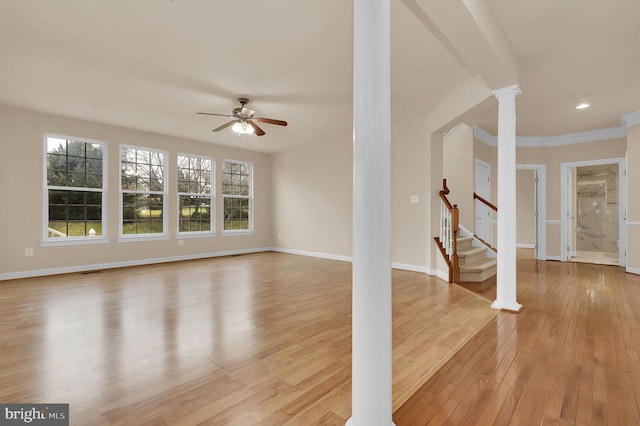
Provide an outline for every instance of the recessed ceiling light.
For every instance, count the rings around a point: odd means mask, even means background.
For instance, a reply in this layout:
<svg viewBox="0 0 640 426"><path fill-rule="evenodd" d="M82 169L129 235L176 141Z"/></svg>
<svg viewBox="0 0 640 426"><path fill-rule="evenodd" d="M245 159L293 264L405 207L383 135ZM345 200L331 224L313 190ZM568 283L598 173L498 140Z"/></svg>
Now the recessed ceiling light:
<svg viewBox="0 0 640 426"><path fill-rule="evenodd" d="M575 108L579 110L589 108L590 106L590 104L584 101L578 103Z"/></svg>

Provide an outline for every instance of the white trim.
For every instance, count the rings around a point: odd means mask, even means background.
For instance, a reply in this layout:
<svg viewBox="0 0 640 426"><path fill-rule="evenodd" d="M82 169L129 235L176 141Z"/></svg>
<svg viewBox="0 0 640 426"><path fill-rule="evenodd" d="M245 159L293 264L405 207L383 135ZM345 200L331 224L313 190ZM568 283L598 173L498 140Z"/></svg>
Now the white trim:
<svg viewBox="0 0 640 426"><path fill-rule="evenodd" d="M168 151L160 149L126 144L120 144L118 152L119 160L118 184L119 204L119 221L118 242L128 241L132 236L146 236L146 239L165 239L169 237L168 226L168 192L169 167L168 160L169 156ZM123 148L147 151L151 153L162 153L163 183L163 191L156 191L122 190L122 152ZM123 234L123 198L124 192L136 194L163 195L162 213L163 223L163 233L147 234Z"/></svg>
<svg viewBox="0 0 640 426"><path fill-rule="evenodd" d="M43 230L41 243L41 247L64 245L68 244L72 245L77 244L97 244L102 242L94 241L92 237L64 237L65 243L58 241L53 242L49 235L48 229L49 219L49 200L48 195L49 189L68 191L100 192L102 196L101 203L101 235L96 238L105 239L108 235L108 210L107 205L108 183L108 147L107 142L88 138L43 132L43 183L42 224ZM48 137L57 139L70 140L84 143L102 145L102 185L100 189L96 188L48 186ZM84 241L85 238L91 238L91 241Z"/></svg>
<svg viewBox="0 0 640 426"><path fill-rule="evenodd" d="M134 266L138 266L161 263L210 258L233 255L254 253L270 251L276 251L275 249L268 247L259 248L245 249L205 253L158 258L144 259L115 262L64 267L25 271L0 274L0 281L24 278L82 272L104 269L109 269Z"/></svg>
<svg viewBox="0 0 640 426"><path fill-rule="evenodd" d="M191 232L179 232L175 235L176 239L182 239L203 238L216 237L218 233L210 231L193 231Z"/></svg>
<svg viewBox="0 0 640 426"><path fill-rule="evenodd" d="M516 147L553 147L581 143L607 140L626 137L626 128L622 126L608 128L574 133L557 135L544 137L545 136L516 136ZM497 138L478 126L474 126L474 137L489 146L497 147Z"/></svg>
<svg viewBox="0 0 640 426"><path fill-rule="evenodd" d="M392 263L391 267L394 269L409 271L422 273L429 274L430 271L428 267L423 266L413 265L393 262Z"/></svg>
<svg viewBox="0 0 640 426"><path fill-rule="evenodd" d="M627 221L626 223L627 227L640 227L640 222L636 221Z"/></svg>
<svg viewBox="0 0 640 426"><path fill-rule="evenodd" d="M439 270L431 269L427 272L428 275L437 277L444 281L448 283L449 282L449 278L448 273Z"/></svg>
<svg viewBox="0 0 640 426"><path fill-rule="evenodd" d="M105 237L99 237L82 237L76 238L72 237L62 238L52 238L45 240L40 240L40 246L43 247L61 246L78 245L106 244L110 242L109 238Z"/></svg>
<svg viewBox="0 0 640 426"><path fill-rule="evenodd" d="M549 219L547 221L546 219L546 224L549 225L561 225L561 220L557 220Z"/></svg>
<svg viewBox="0 0 640 426"><path fill-rule="evenodd" d="M626 268L626 272L629 273L640 275L640 269L638 268L632 268L628 266Z"/></svg>
<svg viewBox="0 0 640 426"><path fill-rule="evenodd" d="M221 233L222 236L231 236L248 235L252 235L256 234L254 230L230 230L224 231L224 229Z"/></svg>
<svg viewBox="0 0 640 426"><path fill-rule="evenodd" d="M170 238L168 234L158 234L160 233L153 234L127 234L118 236L117 241L118 243L141 242L148 241L167 240Z"/></svg>
<svg viewBox="0 0 640 426"><path fill-rule="evenodd" d="M237 230L224 230L225 222L225 198L231 198L248 199L249 203L249 228L246 230L239 230L248 233L254 233L254 171L255 167L253 162L228 159L223 158L220 169L221 177L220 181L222 201L222 205L221 209L222 213L222 223L221 228L222 235L228 234L234 234L230 231L239 231ZM224 180L224 162L239 164L244 164L250 166L249 187L249 196L225 195L222 188Z"/></svg>
<svg viewBox="0 0 640 426"><path fill-rule="evenodd" d="M277 252L289 254L299 255L311 257L321 258L325 259L343 261L348 262L352 262L352 258L350 256L336 255L324 253L299 250L290 249L274 247L270 250Z"/></svg>
<svg viewBox="0 0 640 426"><path fill-rule="evenodd" d="M210 156L178 152L176 156L176 200L177 206L176 210L177 216L176 224L177 228L176 230L177 236L185 236L196 233L203 237L203 234L212 235L216 235L216 217L215 213L216 209L216 197L215 193L216 183L215 175L216 167L216 161L214 157ZM210 161L210 190L209 194L182 192L179 191L179 172L180 168L179 159L180 157L195 158ZM182 213L180 206L180 196L198 196L204 198L206 197L210 199L209 208L209 214L210 216L209 223L210 231L180 231L180 221Z"/></svg>
<svg viewBox="0 0 640 426"><path fill-rule="evenodd" d="M546 225L549 222L546 220L547 202L546 165L542 164L517 164L515 169L526 170L534 170L534 178L537 178L538 182L535 186L537 202L537 225L538 235L536 235L536 239L538 246L536 258L542 260L546 259L547 235Z"/></svg>
<svg viewBox="0 0 640 426"><path fill-rule="evenodd" d="M640 111L636 111L626 114L621 117L621 125L627 128L635 125L640 124Z"/></svg>
<svg viewBox="0 0 640 426"><path fill-rule="evenodd" d="M549 256L549 254L546 258L546 260L553 261L562 261L561 256Z"/></svg>
<svg viewBox="0 0 640 426"><path fill-rule="evenodd" d="M535 244L516 244L517 249L518 248L533 249L535 248Z"/></svg>
<svg viewBox="0 0 640 426"><path fill-rule="evenodd" d="M569 244L568 237L568 231L571 224L567 222L568 206L568 187L567 182L571 168L578 167L613 164L618 164L619 170L618 176L619 184L618 198L619 220L619 240L620 244L619 249L620 254L619 261L620 266L626 266L626 257L624 254L627 249L626 234L625 215L627 204L626 173L621 173L626 170L626 157L612 158L561 163L561 210L560 214L561 218L561 253L560 258L564 261L568 259L571 254L571 250L567 248Z"/></svg>
<svg viewBox="0 0 640 426"><path fill-rule="evenodd" d="M479 126L473 126L473 130L474 138L482 142L486 145L494 147L497 147L497 136L492 135Z"/></svg>

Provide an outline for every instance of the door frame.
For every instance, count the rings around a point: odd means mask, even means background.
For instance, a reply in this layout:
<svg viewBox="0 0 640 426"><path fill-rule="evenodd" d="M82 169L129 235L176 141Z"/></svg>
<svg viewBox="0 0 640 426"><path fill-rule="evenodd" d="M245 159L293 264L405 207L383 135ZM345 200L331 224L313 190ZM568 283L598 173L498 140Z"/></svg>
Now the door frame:
<svg viewBox="0 0 640 426"><path fill-rule="evenodd" d="M546 251L547 244L546 241L546 202L547 198L546 193L546 165L542 164L517 164L515 169L529 170L533 170L534 172L535 195L537 203L536 222L536 247L535 249L536 259L543 260L547 260Z"/></svg>
<svg viewBox="0 0 640 426"><path fill-rule="evenodd" d="M570 200L570 189L568 183L569 174L571 169L575 167L614 164L618 164L618 191L619 241L619 266L626 266L627 261L626 254L627 249L626 224L627 195L626 162L626 157L613 158L573 162L561 163L561 214L560 218L561 226L561 261L568 261L570 252L568 248L568 232L570 227L568 215L570 212L566 205Z"/></svg>
<svg viewBox="0 0 640 426"><path fill-rule="evenodd" d="M482 196L489 201L491 201L491 184L492 186L491 177L491 164L477 158L474 158L474 192ZM480 236L478 232L477 225L477 221L478 215L476 211L476 207L480 201L474 200L475 201L473 205L474 209L474 233L482 238L487 242L493 245L493 228L492 224L490 208L486 207L488 212L489 212L487 225L489 234L488 238L484 238L487 236ZM488 173L487 192L487 196L480 194L478 190L479 187L477 179L476 180L478 167L476 166L481 166L487 169Z"/></svg>

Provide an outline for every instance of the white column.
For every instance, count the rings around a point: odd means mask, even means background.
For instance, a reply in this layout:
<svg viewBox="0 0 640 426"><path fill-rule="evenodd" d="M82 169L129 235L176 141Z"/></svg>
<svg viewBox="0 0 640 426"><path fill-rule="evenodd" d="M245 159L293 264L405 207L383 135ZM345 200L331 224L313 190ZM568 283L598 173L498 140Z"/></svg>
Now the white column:
<svg viewBox="0 0 640 426"><path fill-rule="evenodd" d="M492 308L518 312L523 307L516 300L516 153L516 98L521 92L519 86L515 85L492 92L499 102L498 125L498 188L497 265L497 279L496 300L492 303Z"/></svg>
<svg viewBox="0 0 640 426"><path fill-rule="evenodd" d="M352 373L352 415L346 424L352 426L392 426L391 258L391 229L390 78L390 0L354 0L353 126L353 248Z"/></svg>

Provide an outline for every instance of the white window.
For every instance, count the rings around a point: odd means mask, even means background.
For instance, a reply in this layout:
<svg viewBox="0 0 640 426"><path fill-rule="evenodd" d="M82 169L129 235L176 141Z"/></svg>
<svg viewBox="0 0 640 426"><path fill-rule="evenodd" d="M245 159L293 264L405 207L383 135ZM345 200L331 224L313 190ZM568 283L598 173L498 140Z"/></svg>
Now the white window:
<svg viewBox="0 0 640 426"><path fill-rule="evenodd" d="M121 146L121 165L120 185L121 207L120 236L166 236L166 211L165 207L166 195L166 181L165 152L157 150L127 146Z"/></svg>
<svg viewBox="0 0 640 426"><path fill-rule="evenodd" d="M223 224L223 231L242 232L252 231L252 212L253 190L253 164L251 163L228 160L222 161L222 184L223 206L224 219Z"/></svg>
<svg viewBox="0 0 640 426"><path fill-rule="evenodd" d="M105 242L106 228L105 214L106 198L106 144L98 141L48 134L44 135L45 154L44 158L45 172L45 203L43 245L66 242Z"/></svg>
<svg viewBox="0 0 640 426"><path fill-rule="evenodd" d="M178 203L178 233L215 233L214 209L214 163L211 158L186 154L182 154L177 157L178 166L177 173Z"/></svg>

